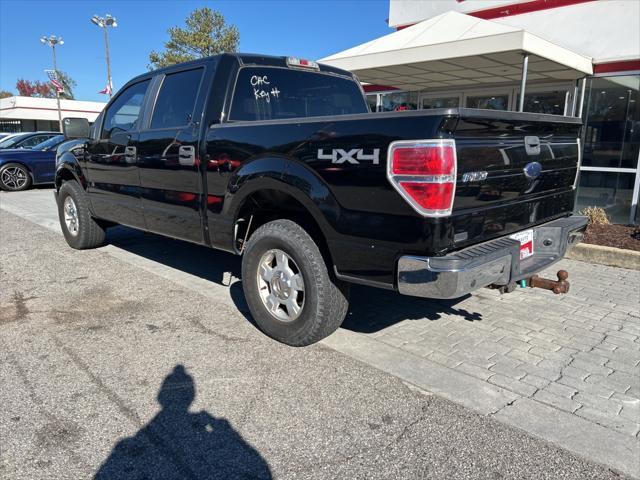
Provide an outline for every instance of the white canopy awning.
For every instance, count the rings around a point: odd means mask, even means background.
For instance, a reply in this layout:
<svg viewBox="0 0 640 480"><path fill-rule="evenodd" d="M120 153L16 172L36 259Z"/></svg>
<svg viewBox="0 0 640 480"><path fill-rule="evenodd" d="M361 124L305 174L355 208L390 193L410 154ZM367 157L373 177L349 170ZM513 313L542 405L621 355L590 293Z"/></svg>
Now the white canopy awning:
<svg viewBox="0 0 640 480"><path fill-rule="evenodd" d="M528 69L527 80L574 80L593 73L591 59L545 40L524 30L451 11L412 26L319 60L323 63L354 72L362 82L391 86L407 90L421 90L427 88L484 84L509 83L521 80L523 55L528 54Z"/></svg>

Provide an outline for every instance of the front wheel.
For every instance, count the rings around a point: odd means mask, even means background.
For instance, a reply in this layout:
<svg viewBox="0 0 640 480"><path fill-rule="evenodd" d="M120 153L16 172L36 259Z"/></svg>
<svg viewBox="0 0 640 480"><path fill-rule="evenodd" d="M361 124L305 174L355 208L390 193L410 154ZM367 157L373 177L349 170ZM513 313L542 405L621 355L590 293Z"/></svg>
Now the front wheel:
<svg viewBox="0 0 640 480"><path fill-rule="evenodd" d="M32 179L30 173L25 166L15 163L9 163L0 167L0 189L7 191L20 191L28 189L32 183Z"/></svg>
<svg viewBox="0 0 640 480"><path fill-rule="evenodd" d="M68 244L75 249L87 249L101 246L104 242L106 234L104 229L92 217L89 208L89 202L86 193L76 181L68 181L63 184L58 193L58 209L60 225L64 236Z"/></svg>
<svg viewBox="0 0 640 480"><path fill-rule="evenodd" d="M318 246L304 229L290 220L276 220L261 226L249 239L242 263L242 282L247 302L252 315L258 326L269 336L288 345L303 346L317 342L334 332L344 320L348 308L347 285L331 278Z"/></svg>

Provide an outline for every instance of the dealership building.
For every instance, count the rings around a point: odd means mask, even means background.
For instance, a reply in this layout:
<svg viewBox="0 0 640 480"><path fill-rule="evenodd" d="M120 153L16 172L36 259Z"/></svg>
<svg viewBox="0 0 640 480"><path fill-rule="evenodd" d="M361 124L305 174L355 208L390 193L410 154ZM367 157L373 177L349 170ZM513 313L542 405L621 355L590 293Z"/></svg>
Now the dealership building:
<svg viewBox="0 0 640 480"><path fill-rule="evenodd" d="M0 132L9 133L35 131L59 131L59 122L57 100L50 98L42 98L19 96L14 96L0 99ZM104 107L106 103L72 100L60 100L61 117L78 117L85 118L92 123Z"/></svg>
<svg viewBox="0 0 640 480"><path fill-rule="evenodd" d="M534 112L582 117L584 122L581 143L583 149L577 207L602 206L614 221L619 223L638 222L640 126L640 2L631 0L390 0L389 24L396 32L319 60L324 63L353 71L365 85L369 105L373 111L395 111L449 107L463 107Z"/></svg>

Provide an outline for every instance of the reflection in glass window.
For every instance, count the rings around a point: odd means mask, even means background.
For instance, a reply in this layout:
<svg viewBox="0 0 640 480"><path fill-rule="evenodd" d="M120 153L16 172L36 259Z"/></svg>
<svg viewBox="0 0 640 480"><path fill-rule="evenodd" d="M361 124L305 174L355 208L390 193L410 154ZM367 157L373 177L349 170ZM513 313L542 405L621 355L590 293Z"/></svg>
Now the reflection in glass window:
<svg viewBox="0 0 640 480"><path fill-rule="evenodd" d="M106 139L110 138L117 131L125 132L133 130L136 128L142 105L150 80L145 80L128 87L118 95L106 112L105 117L102 134L102 138Z"/></svg>
<svg viewBox="0 0 640 480"><path fill-rule="evenodd" d="M567 91L565 90L554 90L556 91L534 92L529 92L525 91L524 102L524 111L527 112L548 114L563 115L565 111L565 106ZM519 93L516 99L516 105L519 105Z"/></svg>
<svg viewBox="0 0 640 480"><path fill-rule="evenodd" d="M422 99L422 109L452 108L459 107L459 96L453 97L431 97L433 98L426 97Z"/></svg>
<svg viewBox="0 0 640 480"><path fill-rule="evenodd" d="M418 92L390 92L388 93L381 94L381 102L380 111L397 111L416 110L418 102Z"/></svg>
<svg viewBox="0 0 640 480"><path fill-rule="evenodd" d="M628 223L631 210L632 198L635 177L635 173L625 173L594 171L582 171L580 174L580 186L578 190L578 195L576 203L576 212L586 207L593 206L604 208L613 223Z"/></svg>
<svg viewBox="0 0 640 480"><path fill-rule="evenodd" d="M640 75L596 78L590 79L588 97L585 101L586 120L583 165L588 166L629 168L636 168L637 164L640 141L640 109L638 105L639 101Z"/></svg>
<svg viewBox="0 0 640 480"><path fill-rule="evenodd" d="M497 110L508 110L509 99L509 95L497 95L467 96L466 107L471 108Z"/></svg>

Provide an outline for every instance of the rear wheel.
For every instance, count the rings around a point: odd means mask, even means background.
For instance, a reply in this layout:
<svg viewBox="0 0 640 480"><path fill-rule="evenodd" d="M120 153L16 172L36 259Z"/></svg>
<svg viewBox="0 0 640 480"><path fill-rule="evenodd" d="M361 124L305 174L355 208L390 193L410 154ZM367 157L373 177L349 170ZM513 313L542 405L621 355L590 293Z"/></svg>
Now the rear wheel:
<svg viewBox="0 0 640 480"><path fill-rule="evenodd" d="M72 248L79 249L87 249L101 246L104 242L106 234L104 229L92 217L89 208L89 202L86 193L76 181L67 181L61 187L58 194L58 209L60 224L65 238L67 242Z"/></svg>
<svg viewBox="0 0 640 480"><path fill-rule="evenodd" d="M317 342L334 332L343 321L348 309L348 286L331 278L318 246L304 229L290 220L276 220L261 226L249 239L242 263L242 275L243 287L249 308L258 326L268 335L275 339L292 346L304 346Z"/></svg>
<svg viewBox="0 0 640 480"><path fill-rule="evenodd" d="M30 174L26 167L20 164L14 163L10 163L0 167L0 189L8 191L19 191L28 189L32 183L32 179Z"/></svg>

